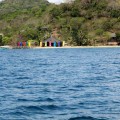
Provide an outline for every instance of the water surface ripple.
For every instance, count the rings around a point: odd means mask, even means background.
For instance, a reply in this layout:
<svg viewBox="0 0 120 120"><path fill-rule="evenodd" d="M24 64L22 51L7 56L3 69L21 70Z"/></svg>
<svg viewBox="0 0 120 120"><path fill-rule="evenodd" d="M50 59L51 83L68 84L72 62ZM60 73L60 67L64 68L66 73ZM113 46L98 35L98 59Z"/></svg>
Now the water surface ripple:
<svg viewBox="0 0 120 120"><path fill-rule="evenodd" d="M17 49L9 50L4 50L0 49L0 120L120 120L120 48L87 48L83 49L39 49L37 50L33 49L15 50Z"/></svg>

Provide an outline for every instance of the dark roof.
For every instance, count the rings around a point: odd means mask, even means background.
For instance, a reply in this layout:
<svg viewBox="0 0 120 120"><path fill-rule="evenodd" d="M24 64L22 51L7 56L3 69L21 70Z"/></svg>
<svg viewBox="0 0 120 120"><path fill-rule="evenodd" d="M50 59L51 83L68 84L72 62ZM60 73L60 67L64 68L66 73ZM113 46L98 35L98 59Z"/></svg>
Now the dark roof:
<svg viewBox="0 0 120 120"><path fill-rule="evenodd" d="M116 38L111 38L107 41L110 42L117 42Z"/></svg>
<svg viewBox="0 0 120 120"><path fill-rule="evenodd" d="M56 39L55 37L51 37L46 40L44 41L47 42L52 41L52 42L56 41L57 42L62 40Z"/></svg>

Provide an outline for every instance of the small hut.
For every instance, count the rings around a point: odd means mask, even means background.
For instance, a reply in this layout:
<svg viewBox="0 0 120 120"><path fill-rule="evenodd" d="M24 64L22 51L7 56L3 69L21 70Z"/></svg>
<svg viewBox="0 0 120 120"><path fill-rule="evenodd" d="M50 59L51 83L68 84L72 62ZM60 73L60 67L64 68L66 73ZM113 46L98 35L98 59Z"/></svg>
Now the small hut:
<svg viewBox="0 0 120 120"><path fill-rule="evenodd" d="M33 47L38 46L39 42L38 44L38 41L34 40L28 40L26 43L25 41L19 42L21 41L17 42L17 48L29 48Z"/></svg>
<svg viewBox="0 0 120 120"><path fill-rule="evenodd" d="M51 36L51 37L46 40L42 42L40 42L40 47L60 47L64 46L64 41L62 41L58 39L56 39L56 38Z"/></svg>
<svg viewBox="0 0 120 120"><path fill-rule="evenodd" d="M111 37L108 41L108 45L110 45L114 46L118 45L118 43L116 39L116 34L115 33L111 33L110 37Z"/></svg>

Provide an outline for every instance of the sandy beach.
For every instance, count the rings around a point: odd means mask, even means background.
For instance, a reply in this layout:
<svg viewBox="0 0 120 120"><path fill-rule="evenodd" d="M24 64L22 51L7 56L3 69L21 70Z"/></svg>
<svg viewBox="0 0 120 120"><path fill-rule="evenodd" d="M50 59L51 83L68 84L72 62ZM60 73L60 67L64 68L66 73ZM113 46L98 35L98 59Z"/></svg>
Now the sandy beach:
<svg viewBox="0 0 120 120"><path fill-rule="evenodd" d="M65 46L63 47L33 47L33 49L53 49L60 48L58 49L67 48L120 48L120 46Z"/></svg>
<svg viewBox="0 0 120 120"><path fill-rule="evenodd" d="M77 48L75 49L80 48L120 48L120 46L71 46L57 47L38 47L40 46L34 47L29 47L25 48L27 47L23 47L19 48L21 47L16 47L10 46L6 45L8 46L0 46L0 48L7 49L68 49Z"/></svg>

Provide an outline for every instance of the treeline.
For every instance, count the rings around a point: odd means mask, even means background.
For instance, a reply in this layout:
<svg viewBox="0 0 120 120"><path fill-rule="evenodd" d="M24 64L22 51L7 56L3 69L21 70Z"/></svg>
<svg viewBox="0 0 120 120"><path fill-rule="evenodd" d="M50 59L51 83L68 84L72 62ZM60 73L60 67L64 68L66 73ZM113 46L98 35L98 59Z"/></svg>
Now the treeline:
<svg viewBox="0 0 120 120"><path fill-rule="evenodd" d="M4 1L0 3L0 31L4 36L0 38L1 44L10 44L14 45L17 41L23 40L26 41L31 39L34 40L40 41L48 38L51 34L52 30L56 28L58 33L60 34L60 38L58 39L61 39L65 41L70 45L106 45L108 41L108 39L109 41L114 33L117 41L120 42L120 1L118 0L76 0L72 2L64 3L63 3L59 5L51 4L44 0L25 0L27 1L21 0L4 0Z"/></svg>

